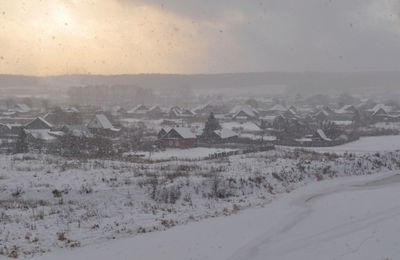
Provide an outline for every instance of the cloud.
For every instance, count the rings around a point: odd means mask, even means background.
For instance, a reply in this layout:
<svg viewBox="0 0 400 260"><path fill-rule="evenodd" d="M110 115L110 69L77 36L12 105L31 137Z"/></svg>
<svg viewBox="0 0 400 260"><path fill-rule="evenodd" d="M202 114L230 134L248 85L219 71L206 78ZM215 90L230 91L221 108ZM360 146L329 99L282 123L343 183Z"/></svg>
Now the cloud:
<svg viewBox="0 0 400 260"><path fill-rule="evenodd" d="M254 1L232 0L106 0L102 1L80 0L43 0L40 4L17 0L4 0L0 5L0 55L7 58L0 61L0 72L21 72L45 74L82 72L101 73L135 73L146 72L183 73L208 73L250 71L337 71L368 70L397 70L400 66L400 2L392 0L264 0ZM1 15L3 8L8 15Z"/></svg>

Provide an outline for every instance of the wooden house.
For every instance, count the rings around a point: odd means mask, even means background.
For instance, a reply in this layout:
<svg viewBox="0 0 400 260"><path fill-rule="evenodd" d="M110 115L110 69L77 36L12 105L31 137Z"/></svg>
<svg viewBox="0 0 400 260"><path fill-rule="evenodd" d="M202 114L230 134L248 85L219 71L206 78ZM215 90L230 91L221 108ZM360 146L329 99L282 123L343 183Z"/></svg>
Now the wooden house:
<svg viewBox="0 0 400 260"><path fill-rule="evenodd" d="M196 147L197 142L197 138L195 134L188 128L181 127L178 127L170 129L168 133L160 137L159 141L161 141L162 145L166 148L179 148L183 149Z"/></svg>
<svg viewBox="0 0 400 260"><path fill-rule="evenodd" d="M161 106L156 105L148 109L147 113L146 111L146 116L150 118L162 118L162 117L164 114L163 110L159 107Z"/></svg>
<svg viewBox="0 0 400 260"><path fill-rule="evenodd" d="M237 141L238 137L238 134L233 131L229 129L218 129L220 130L216 130L213 132L213 136L212 139L217 142L227 143L229 142L233 142Z"/></svg>
<svg viewBox="0 0 400 260"><path fill-rule="evenodd" d="M110 135L112 136L118 134L120 131L120 129L114 127L112 123L109 120L104 114L99 114L94 116L92 120L88 123L87 128L94 134L106 135Z"/></svg>
<svg viewBox="0 0 400 260"><path fill-rule="evenodd" d="M258 118L258 116L259 112L254 108L248 105L244 105L242 106L237 106L233 108L230 112L232 119L237 120L243 121L252 120Z"/></svg>
<svg viewBox="0 0 400 260"><path fill-rule="evenodd" d="M38 117L32 121L24 126L24 129L33 130L51 130L53 127L53 125L51 124L43 118L42 117Z"/></svg>

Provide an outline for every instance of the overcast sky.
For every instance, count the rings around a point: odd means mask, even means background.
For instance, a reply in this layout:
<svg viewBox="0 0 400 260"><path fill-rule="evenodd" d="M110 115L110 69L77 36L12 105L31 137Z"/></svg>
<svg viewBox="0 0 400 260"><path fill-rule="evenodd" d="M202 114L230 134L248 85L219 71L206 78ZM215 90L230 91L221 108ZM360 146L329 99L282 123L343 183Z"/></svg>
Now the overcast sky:
<svg viewBox="0 0 400 260"><path fill-rule="evenodd" d="M133 73L204 73L270 71L354 71L377 70L400 70L400 0L262 0L258 1L228 0L79 0L0 0L0 73L47 75L74 73L110 74Z"/></svg>

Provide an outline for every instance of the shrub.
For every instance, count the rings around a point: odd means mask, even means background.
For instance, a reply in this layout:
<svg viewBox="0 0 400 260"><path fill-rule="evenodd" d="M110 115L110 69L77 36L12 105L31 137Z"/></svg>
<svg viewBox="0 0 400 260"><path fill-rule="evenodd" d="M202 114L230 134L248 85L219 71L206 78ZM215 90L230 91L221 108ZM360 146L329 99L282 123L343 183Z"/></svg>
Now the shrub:
<svg viewBox="0 0 400 260"><path fill-rule="evenodd" d="M173 204L175 204L178 199L180 199L181 195L180 187L177 185L170 185L166 187L165 187L158 191L155 197L155 200L158 202Z"/></svg>
<svg viewBox="0 0 400 260"><path fill-rule="evenodd" d="M10 258L12 258L17 259L18 257L18 252L15 250L14 250L10 252L8 256Z"/></svg>
<svg viewBox="0 0 400 260"><path fill-rule="evenodd" d="M82 184L80 189L79 192L81 194L89 194L93 192L93 189L89 184L85 183L87 184Z"/></svg>
<svg viewBox="0 0 400 260"><path fill-rule="evenodd" d="M62 196L62 192L57 189L54 189L52 192L53 196L56 198L60 198Z"/></svg>
<svg viewBox="0 0 400 260"><path fill-rule="evenodd" d="M21 196L24 192L22 187L21 186L17 186L13 192L10 194L14 197L18 197Z"/></svg>
<svg viewBox="0 0 400 260"><path fill-rule="evenodd" d="M63 241L67 238L65 238L65 233L64 232L60 232L58 233L57 234L57 238L59 241Z"/></svg>
<svg viewBox="0 0 400 260"><path fill-rule="evenodd" d="M137 233L140 233L138 234L142 233L146 233L146 229L144 227L140 226L137 231Z"/></svg>

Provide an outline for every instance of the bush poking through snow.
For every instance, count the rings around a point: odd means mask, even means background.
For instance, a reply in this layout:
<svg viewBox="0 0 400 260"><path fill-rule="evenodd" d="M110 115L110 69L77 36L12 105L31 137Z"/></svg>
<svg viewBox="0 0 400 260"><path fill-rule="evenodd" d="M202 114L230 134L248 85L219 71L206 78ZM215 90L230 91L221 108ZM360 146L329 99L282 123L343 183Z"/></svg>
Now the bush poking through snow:
<svg viewBox="0 0 400 260"><path fill-rule="evenodd" d="M140 226L137 231L137 233L141 234L142 233L146 233L146 229L144 227Z"/></svg>
<svg viewBox="0 0 400 260"><path fill-rule="evenodd" d="M82 184L80 190L79 189L80 194L89 194L93 192L93 189L89 184L85 183L86 184Z"/></svg>
<svg viewBox="0 0 400 260"><path fill-rule="evenodd" d="M57 234L57 238L59 241L63 241L67 238L65 238L65 233L64 232L60 232L58 233Z"/></svg>
<svg viewBox="0 0 400 260"><path fill-rule="evenodd" d="M18 252L16 250L12 250L14 251L11 251L8 255L9 258L13 258L16 259L18 258Z"/></svg>
<svg viewBox="0 0 400 260"><path fill-rule="evenodd" d="M52 192L52 193L55 198L59 198L62 197L62 192L57 189L54 189Z"/></svg>
<svg viewBox="0 0 400 260"><path fill-rule="evenodd" d="M12 192L11 195L14 197L20 197L24 192L22 187L21 186L17 186Z"/></svg>

